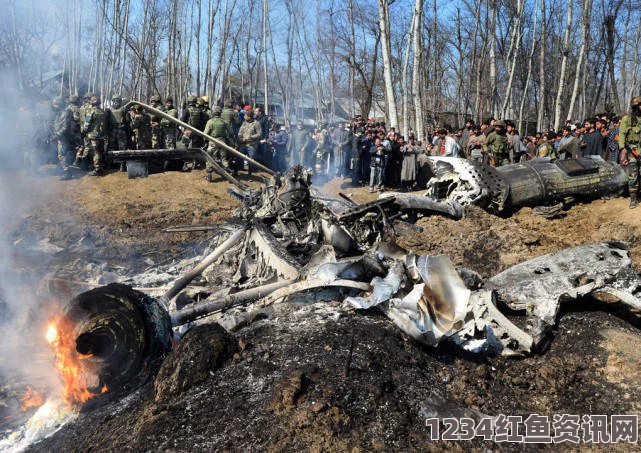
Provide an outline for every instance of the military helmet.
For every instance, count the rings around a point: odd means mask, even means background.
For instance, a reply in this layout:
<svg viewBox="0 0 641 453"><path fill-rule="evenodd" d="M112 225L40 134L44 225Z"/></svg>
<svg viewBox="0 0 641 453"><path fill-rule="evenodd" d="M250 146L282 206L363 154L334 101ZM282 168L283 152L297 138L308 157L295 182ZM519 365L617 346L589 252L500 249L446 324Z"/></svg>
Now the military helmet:
<svg viewBox="0 0 641 453"><path fill-rule="evenodd" d="M636 96L632 98L630 106L633 108L641 104L641 96Z"/></svg>
<svg viewBox="0 0 641 453"><path fill-rule="evenodd" d="M73 104L77 104L79 103L79 99L78 95L69 95L68 100L69 103Z"/></svg>
<svg viewBox="0 0 641 453"><path fill-rule="evenodd" d="M152 96L150 100L152 101L150 102L161 102L161 97L159 95L156 95Z"/></svg>
<svg viewBox="0 0 641 453"><path fill-rule="evenodd" d="M227 100L225 101L224 102L224 107L230 108L234 105L233 104L231 100Z"/></svg>
<svg viewBox="0 0 641 453"><path fill-rule="evenodd" d="M195 95L189 95L187 98L187 102L190 103L194 103L198 100L197 99Z"/></svg>
<svg viewBox="0 0 641 453"><path fill-rule="evenodd" d="M121 101L122 99L120 95L118 94L113 94L111 99L113 100L111 101L119 100Z"/></svg>
<svg viewBox="0 0 641 453"><path fill-rule="evenodd" d="M208 96L201 96L199 99L199 100L203 105L207 105L209 104L209 100Z"/></svg>
<svg viewBox="0 0 641 453"><path fill-rule="evenodd" d="M93 93L91 92L86 92L83 97L83 99L87 99L87 100L91 98L93 95Z"/></svg>
<svg viewBox="0 0 641 453"><path fill-rule="evenodd" d="M167 97L165 102L168 103L173 103L173 98L171 97Z"/></svg>
<svg viewBox="0 0 641 453"><path fill-rule="evenodd" d="M90 98L90 104L95 105L100 103L100 97L95 95Z"/></svg>
<svg viewBox="0 0 641 453"><path fill-rule="evenodd" d="M505 128L505 122L502 120L496 120L494 124L495 128L496 126Z"/></svg>
<svg viewBox="0 0 641 453"><path fill-rule="evenodd" d="M221 115L222 111L221 107L219 106L215 106L212 110L213 115L217 116Z"/></svg>

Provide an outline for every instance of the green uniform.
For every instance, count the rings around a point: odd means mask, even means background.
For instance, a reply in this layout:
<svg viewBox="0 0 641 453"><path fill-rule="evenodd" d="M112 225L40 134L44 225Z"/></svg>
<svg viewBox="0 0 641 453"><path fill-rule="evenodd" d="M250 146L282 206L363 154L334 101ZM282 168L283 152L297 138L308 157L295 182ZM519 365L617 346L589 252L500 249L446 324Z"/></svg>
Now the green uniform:
<svg viewBox="0 0 641 453"><path fill-rule="evenodd" d="M151 118L145 111L138 111L132 120L132 129L135 135L137 149L151 149L152 145L152 137Z"/></svg>
<svg viewBox="0 0 641 453"><path fill-rule="evenodd" d="M152 149L162 149L164 146L164 142L163 129L161 123L162 117L152 113L150 114L151 120L151 125ZM165 110L164 105L152 105L153 107L159 110L164 112Z"/></svg>
<svg viewBox="0 0 641 453"><path fill-rule="evenodd" d="M537 149L537 158L548 157L550 158L552 162L556 161L557 159L556 151L553 145L550 141L546 140L541 143Z"/></svg>
<svg viewBox="0 0 641 453"><path fill-rule="evenodd" d="M97 173L104 169L104 151L106 135L108 131L105 112L98 106L91 106L85 112L85 119L83 131L88 142L88 149L84 149L83 158L90 157L93 163L94 169Z"/></svg>
<svg viewBox="0 0 641 453"><path fill-rule="evenodd" d="M231 141L232 134L229 125L219 116L214 116L207 122L204 133L213 137L229 145ZM210 141L208 148L208 153L211 155L226 168L229 166L228 155L227 151L222 147L213 142ZM211 165L207 162L207 169L209 169Z"/></svg>
<svg viewBox="0 0 641 453"><path fill-rule="evenodd" d="M491 152L494 159L494 166L504 165L509 163L508 144L507 136L503 133L499 133L495 130L488 134L485 145L487 151Z"/></svg>
<svg viewBox="0 0 641 453"><path fill-rule="evenodd" d="M176 149L176 134L177 128L176 123L168 120L169 119L162 118L160 122L160 126L162 127L166 149ZM165 113L178 120L178 112L174 107L165 110Z"/></svg>
<svg viewBox="0 0 641 453"><path fill-rule="evenodd" d="M119 108L113 108L107 109L106 113L110 131L109 134L109 148L116 150L124 150L128 149L128 144L130 133L130 127L131 119L128 111L121 107Z"/></svg>
<svg viewBox="0 0 641 453"><path fill-rule="evenodd" d="M620 161L628 160L628 164L625 167L628 178L628 184L631 199L636 200L639 189L640 178L639 163L639 157L635 156L631 150L641 150L641 118L633 114L627 114L621 120L619 128L619 137L618 146L621 153Z"/></svg>

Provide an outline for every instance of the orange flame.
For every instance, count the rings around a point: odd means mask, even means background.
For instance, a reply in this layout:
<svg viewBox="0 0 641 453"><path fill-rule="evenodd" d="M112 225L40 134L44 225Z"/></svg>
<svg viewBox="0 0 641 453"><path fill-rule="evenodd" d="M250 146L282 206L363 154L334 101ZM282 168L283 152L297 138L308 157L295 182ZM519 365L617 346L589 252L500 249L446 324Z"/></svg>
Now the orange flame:
<svg viewBox="0 0 641 453"><path fill-rule="evenodd" d="M44 400L42 396L38 391L34 390L28 385L26 392L22 399L21 411L25 411L31 407L38 407L44 404Z"/></svg>
<svg viewBox="0 0 641 453"><path fill-rule="evenodd" d="M76 404L83 403L97 395L89 390L86 377L83 372L81 361L92 356L89 355L83 355L77 352L75 346L74 330L70 321L65 316L59 316L50 323L46 335L46 339L53 349L55 354L56 366L62 378L64 386L63 391L63 398L69 407ZM108 387L104 385L99 393L105 393Z"/></svg>

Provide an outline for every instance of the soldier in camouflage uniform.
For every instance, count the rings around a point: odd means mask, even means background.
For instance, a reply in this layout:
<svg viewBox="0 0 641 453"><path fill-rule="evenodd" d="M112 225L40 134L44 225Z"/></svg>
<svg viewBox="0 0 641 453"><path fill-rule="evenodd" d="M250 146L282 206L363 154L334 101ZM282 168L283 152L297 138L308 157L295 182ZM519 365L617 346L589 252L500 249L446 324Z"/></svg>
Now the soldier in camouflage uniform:
<svg viewBox="0 0 641 453"><path fill-rule="evenodd" d="M85 121L87 112L91 107L90 100L93 95L91 92L87 92L83 97L81 106L79 108L79 124L82 132L85 127ZM76 165L81 164L85 165L86 161L81 158L85 154L84 150L80 150L77 154L76 161ZM90 140L82 133L83 144L84 148L89 148L90 144Z"/></svg>
<svg viewBox="0 0 641 453"><path fill-rule="evenodd" d="M628 182L630 197L630 208L632 209L636 207L638 203L638 194L640 178L639 152L641 149L641 96L636 96L631 100L630 113L625 115L621 120L619 128L619 134L618 145L620 153L620 164L625 168L628 178Z"/></svg>
<svg viewBox="0 0 641 453"><path fill-rule="evenodd" d="M241 123L237 110L233 109L233 104L231 100L224 101L224 107L221 113L221 117L230 127L232 131L233 147L235 144L237 134L240 127Z"/></svg>
<svg viewBox="0 0 641 453"><path fill-rule="evenodd" d="M107 119L109 126L109 149L118 150L124 150L128 149L128 144L131 131L130 127L131 119L127 112L122 105L122 99L120 95L114 94L112 97L112 106L106 110Z"/></svg>
<svg viewBox="0 0 641 453"><path fill-rule="evenodd" d="M557 159L556 149L555 149L553 144L550 140L556 140L556 133L553 131L548 131L543 133L542 137L543 139L542 143L538 146L536 158L541 158L546 157L550 158L551 162L555 162Z"/></svg>
<svg viewBox="0 0 641 453"><path fill-rule="evenodd" d="M201 110L201 112L203 116L203 121L205 125L212 117L212 112L209 105L209 101L208 96L200 96L202 97L198 98L197 104Z"/></svg>
<svg viewBox="0 0 641 453"><path fill-rule="evenodd" d="M160 122L163 132L165 143L165 149L176 149L176 135L177 127L175 123L163 117ZM173 98L167 97L164 110L166 114L178 120L178 112L173 104Z"/></svg>
<svg viewBox="0 0 641 453"><path fill-rule="evenodd" d="M183 110L180 120L197 129L202 131L206 123L203 123L204 116L200 108L196 104L197 100L195 95L190 95L187 99L187 107ZM189 130L184 130L182 141L187 148L201 148L204 144L204 140L198 135Z"/></svg>
<svg viewBox="0 0 641 453"><path fill-rule="evenodd" d="M505 123L501 120L497 120L494 125L494 130L489 133L487 137L484 150L488 153L488 157L491 165L496 166L505 165L509 163L508 142L506 134Z"/></svg>
<svg viewBox="0 0 641 453"><path fill-rule="evenodd" d="M162 117L151 113L152 144L152 149L162 149L164 145L163 131L160 122L161 124ZM155 95L151 97L151 106L159 110L164 111L164 107L162 104L161 99L159 95Z"/></svg>
<svg viewBox="0 0 641 453"><path fill-rule="evenodd" d="M221 108L217 106L212 110L212 118L207 122L204 133L223 142L228 145L230 145L232 136L231 128L229 126L221 117ZM228 153L223 147L210 140L207 152L227 170L229 167ZM206 168L207 170L207 180L211 183L213 168L208 161Z"/></svg>
<svg viewBox="0 0 641 453"><path fill-rule="evenodd" d="M106 116L104 111L100 106L100 98L97 96L92 96L90 100L90 108L85 111L85 120L82 132L89 141L89 146L84 151L83 158L91 157L94 169L89 175L94 176L102 174L104 170L105 164L104 159L105 141L108 131Z"/></svg>
<svg viewBox="0 0 641 453"><path fill-rule="evenodd" d="M130 113L131 117L131 126L135 136L136 144L137 149L151 149L152 141L151 116L146 113L141 105L137 105Z"/></svg>

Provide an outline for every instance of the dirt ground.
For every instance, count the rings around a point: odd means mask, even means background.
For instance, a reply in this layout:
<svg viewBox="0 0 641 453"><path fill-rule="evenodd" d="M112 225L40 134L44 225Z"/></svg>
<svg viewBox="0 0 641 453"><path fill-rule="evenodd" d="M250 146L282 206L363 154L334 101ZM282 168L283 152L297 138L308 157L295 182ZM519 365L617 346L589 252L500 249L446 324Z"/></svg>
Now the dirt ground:
<svg viewBox="0 0 641 453"><path fill-rule="evenodd" d="M217 329L195 329L166 360L157 377L129 397L94 406L56 434L32 447L31 451L467 451L514 451L515 444L498 444L487 441L432 441L424 419L430 414L482 413L492 416L542 414L551 417L555 414L638 414L641 408L637 395L641 379L641 322L610 313L605 306L586 300L584 310L562 316L548 352L523 359L486 358L463 354L450 347L424 348L405 336L385 317L375 310L360 312L338 309L337 304L283 304L262 315L248 326L229 334ZM124 172L93 178L81 175L70 181L59 181L53 175L30 179L13 174L15 193L28 196L10 226L15 244L45 240L70 252L56 255L56 260L80 259L108 263L138 271L172 256L188 254L189 246L205 240L209 233L162 233L163 228L180 225L212 224L230 217L236 202L226 191L227 182L206 183L203 171L156 173L145 179L128 180ZM629 242L635 269L641 270L641 209L628 210L628 199L620 198L570 206L564 217L550 221L533 215L528 207L505 219L472 207L464 219L457 221L434 216L417 221L424 230L398 239L399 244L418 253L448 255L454 263L476 271L486 278L527 259L575 245L612 240ZM341 190L360 202L376 198L364 188L352 188L346 181L336 180L322 186L322 192L336 195ZM524 450L576 450L575 444L528 446ZM590 450L630 451L630 445L589 445ZM26 265L42 272L35 260ZM194 371L177 376L176 368Z"/></svg>

